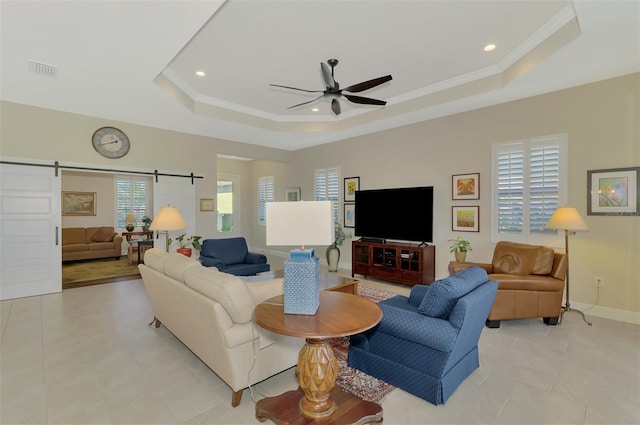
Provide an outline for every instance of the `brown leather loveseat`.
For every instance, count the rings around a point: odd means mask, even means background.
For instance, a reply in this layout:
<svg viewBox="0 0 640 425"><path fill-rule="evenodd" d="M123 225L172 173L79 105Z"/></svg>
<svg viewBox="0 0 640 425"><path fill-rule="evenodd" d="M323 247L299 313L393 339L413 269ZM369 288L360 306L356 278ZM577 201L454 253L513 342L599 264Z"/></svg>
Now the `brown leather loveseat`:
<svg viewBox="0 0 640 425"><path fill-rule="evenodd" d="M465 268L472 266L481 266L487 271L490 280L496 280L499 285L497 295L493 306L486 321L486 326L490 328L499 328L501 320L522 319L542 317L546 325L557 325L561 312L563 291L568 262L565 254L554 252L553 248L542 246L508 242L497 242L491 263L450 262L449 267L450 274L454 274Z"/></svg>

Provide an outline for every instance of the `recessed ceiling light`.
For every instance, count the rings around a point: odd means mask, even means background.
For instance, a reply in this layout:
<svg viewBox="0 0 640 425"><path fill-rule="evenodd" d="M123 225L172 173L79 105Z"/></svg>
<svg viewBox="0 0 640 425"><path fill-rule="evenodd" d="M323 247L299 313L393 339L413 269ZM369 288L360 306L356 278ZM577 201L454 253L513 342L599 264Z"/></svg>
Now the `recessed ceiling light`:
<svg viewBox="0 0 640 425"><path fill-rule="evenodd" d="M319 110L319 108L315 107L310 110L313 112L318 112Z"/></svg>
<svg viewBox="0 0 640 425"><path fill-rule="evenodd" d="M197 71L196 70L195 74L200 77L203 77L207 74L203 71L199 71L201 70Z"/></svg>
<svg viewBox="0 0 640 425"><path fill-rule="evenodd" d="M488 44L484 47L484 51L486 52L490 52L493 51L496 47L496 45L492 44Z"/></svg>

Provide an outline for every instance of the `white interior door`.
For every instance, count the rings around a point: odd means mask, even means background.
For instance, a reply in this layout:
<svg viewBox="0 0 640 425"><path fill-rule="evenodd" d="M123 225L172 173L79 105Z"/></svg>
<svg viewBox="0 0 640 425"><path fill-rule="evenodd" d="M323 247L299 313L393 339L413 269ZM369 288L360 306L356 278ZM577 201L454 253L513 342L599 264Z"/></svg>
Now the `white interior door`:
<svg viewBox="0 0 640 425"><path fill-rule="evenodd" d="M196 231L196 211L195 206L196 202L195 187L189 178L184 178L164 176L160 176L154 184L153 188L154 211L156 215L162 207L169 205L177 208L189 228L182 230L169 232L169 237L175 240L175 237L181 234L186 233L188 237L194 235ZM153 246L163 249L166 247L166 240L164 235L160 235ZM178 245L174 243L168 251L175 252ZM198 254L195 250L193 254Z"/></svg>
<svg viewBox="0 0 640 425"><path fill-rule="evenodd" d="M62 291L61 262L61 213L60 209L61 185L61 177L56 177L53 168L0 164L0 300L10 299L58 292Z"/></svg>

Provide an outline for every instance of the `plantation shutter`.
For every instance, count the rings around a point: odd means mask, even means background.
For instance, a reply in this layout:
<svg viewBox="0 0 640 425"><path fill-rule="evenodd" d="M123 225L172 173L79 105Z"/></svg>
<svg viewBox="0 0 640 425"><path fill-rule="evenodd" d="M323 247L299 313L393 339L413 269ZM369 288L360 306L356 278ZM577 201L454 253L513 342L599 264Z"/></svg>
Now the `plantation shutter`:
<svg viewBox="0 0 640 425"><path fill-rule="evenodd" d="M259 208L258 206L259 223L266 224L266 203L275 201L275 179L272 175L267 177L260 177L258 180L258 192L259 200L258 198Z"/></svg>
<svg viewBox="0 0 640 425"><path fill-rule="evenodd" d="M115 176L116 196L116 221L118 229L123 229L127 226L124 220L127 214L132 213L136 219L136 224L141 223L143 217L147 216L153 219L152 204L152 191L150 178L144 177L120 176Z"/></svg>
<svg viewBox="0 0 640 425"><path fill-rule="evenodd" d="M315 170L314 181L314 199L317 201L323 201L327 200L332 202L332 206L334 221L336 224L339 220L339 190L340 170L337 166L333 168L321 169Z"/></svg>
<svg viewBox="0 0 640 425"><path fill-rule="evenodd" d="M492 234L494 241L507 240L534 243L555 243L555 241L535 239L536 237L557 235L557 231L545 228L546 224L558 206L564 203L566 180L566 135L558 135L494 145L494 177L494 192Z"/></svg>

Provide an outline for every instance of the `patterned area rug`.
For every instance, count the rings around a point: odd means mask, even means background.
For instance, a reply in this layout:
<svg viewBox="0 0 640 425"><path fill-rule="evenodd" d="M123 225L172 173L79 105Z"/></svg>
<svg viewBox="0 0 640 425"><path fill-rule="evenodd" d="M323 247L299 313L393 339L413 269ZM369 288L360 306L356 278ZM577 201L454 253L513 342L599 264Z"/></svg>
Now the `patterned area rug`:
<svg viewBox="0 0 640 425"><path fill-rule="evenodd" d="M91 260L63 263L62 268L62 284L68 284L124 276L139 277L139 272L135 261L131 266L127 257L123 256L118 261L112 258Z"/></svg>
<svg viewBox="0 0 640 425"><path fill-rule="evenodd" d="M335 383L345 391L365 400L377 403L379 403L390 393L396 388L392 385L387 383L348 366L347 361L349 345L349 337L331 338L330 343L334 351L339 367L338 376ZM398 294L375 288L359 285L358 290L359 295L377 302L391 297Z"/></svg>

